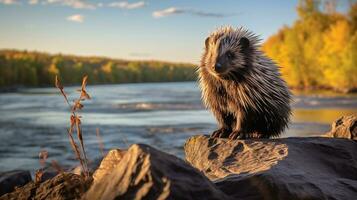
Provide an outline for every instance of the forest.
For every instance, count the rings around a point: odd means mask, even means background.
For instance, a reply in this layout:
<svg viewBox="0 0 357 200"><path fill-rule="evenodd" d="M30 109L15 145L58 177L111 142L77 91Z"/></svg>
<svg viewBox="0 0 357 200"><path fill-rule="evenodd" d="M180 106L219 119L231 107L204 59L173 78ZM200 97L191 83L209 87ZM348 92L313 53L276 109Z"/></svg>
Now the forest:
<svg viewBox="0 0 357 200"><path fill-rule="evenodd" d="M262 48L266 54L281 66L281 71L285 79L290 87L300 89L331 89L343 92L349 92L357 90L357 3L350 1L348 13L341 13L336 11L336 1L324 1L308 0L301 0L297 8L297 12L299 17L292 26L285 26L276 34L267 39Z"/></svg>
<svg viewBox="0 0 357 200"><path fill-rule="evenodd" d="M93 84L130 83L147 82L161 82L184 81L191 81L196 79L195 67L191 64L175 63L155 61L129 61L105 58L101 57L83 57L58 54L54 55L43 53L12 50L0 50L0 87L19 86L46 86L53 85L56 75L62 78L63 83L68 85L80 82L84 75L88 75L89 80Z"/></svg>

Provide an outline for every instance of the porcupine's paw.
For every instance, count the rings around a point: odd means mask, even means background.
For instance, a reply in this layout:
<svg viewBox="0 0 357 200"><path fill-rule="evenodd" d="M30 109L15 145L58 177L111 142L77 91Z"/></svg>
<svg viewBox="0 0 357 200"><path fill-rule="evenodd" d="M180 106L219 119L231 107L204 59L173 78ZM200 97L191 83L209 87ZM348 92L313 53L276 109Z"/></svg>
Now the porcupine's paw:
<svg viewBox="0 0 357 200"><path fill-rule="evenodd" d="M212 133L210 137L215 138L227 138L229 136L230 130L223 128L221 128L217 130Z"/></svg>
<svg viewBox="0 0 357 200"><path fill-rule="evenodd" d="M229 139L233 140L240 139L245 139L247 138L247 134L241 131L234 131L230 133L229 138Z"/></svg>

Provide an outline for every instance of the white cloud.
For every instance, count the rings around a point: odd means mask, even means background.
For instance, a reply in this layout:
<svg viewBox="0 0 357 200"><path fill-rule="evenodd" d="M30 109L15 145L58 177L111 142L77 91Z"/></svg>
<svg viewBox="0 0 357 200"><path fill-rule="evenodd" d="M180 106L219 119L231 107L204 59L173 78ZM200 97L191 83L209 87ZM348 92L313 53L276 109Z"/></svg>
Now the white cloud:
<svg viewBox="0 0 357 200"><path fill-rule="evenodd" d="M176 14L189 14L201 17L213 17L217 18L229 16L230 15L227 15L219 13L214 13L202 11L190 9L185 9L173 7L172 7L161 10L155 11L152 14L152 16L156 18L160 18Z"/></svg>
<svg viewBox="0 0 357 200"><path fill-rule="evenodd" d="M20 4L17 0L0 0L0 3L3 4L7 5Z"/></svg>
<svg viewBox="0 0 357 200"><path fill-rule="evenodd" d="M97 7L94 4L88 3L82 0L47 0L46 3L49 4L58 4L62 5L67 6L78 9L94 9Z"/></svg>
<svg viewBox="0 0 357 200"><path fill-rule="evenodd" d="M132 3L130 3L126 1L123 1L119 2L113 2L107 5L110 7L114 7L124 9L135 9L140 8L145 6L145 2L144 1L140 1Z"/></svg>
<svg viewBox="0 0 357 200"><path fill-rule="evenodd" d="M152 15L154 16L152 17L158 18L167 16L175 14L182 13L182 11L177 8L173 7L169 7L171 8L163 9L165 10L154 11Z"/></svg>
<svg viewBox="0 0 357 200"><path fill-rule="evenodd" d="M51 4L54 3L62 2L62 0L47 0L47 3Z"/></svg>
<svg viewBox="0 0 357 200"><path fill-rule="evenodd" d="M66 19L69 21L80 23L84 22L84 16L79 14L75 14L75 15L68 16Z"/></svg>
<svg viewBox="0 0 357 200"><path fill-rule="evenodd" d="M39 0L30 0L27 2L31 5L34 5L39 3Z"/></svg>

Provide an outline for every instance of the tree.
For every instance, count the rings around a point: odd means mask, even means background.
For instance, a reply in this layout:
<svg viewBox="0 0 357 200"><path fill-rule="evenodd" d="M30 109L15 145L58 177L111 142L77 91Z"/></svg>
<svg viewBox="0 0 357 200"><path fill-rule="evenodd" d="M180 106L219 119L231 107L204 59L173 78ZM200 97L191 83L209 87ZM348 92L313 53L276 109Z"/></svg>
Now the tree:
<svg viewBox="0 0 357 200"><path fill-rule="evenodd" d="M323 12L319 9L321 2L316 0L301 0L297 8L299 17L292 27L284 27L276 34L270 37L263 45L262 49L280 65L282 66L281 72L289 85L295 88L332 88L338 90L348 90L356 87L357 83L355 76L357 67L356 58L355 58L357 47L355 39L356 31L355 27L357 15L357 3L352 4L349 14L337 13L334 8L328 8L328 12ZM333 0L329 0L333 7L334 7Z"/></svg>

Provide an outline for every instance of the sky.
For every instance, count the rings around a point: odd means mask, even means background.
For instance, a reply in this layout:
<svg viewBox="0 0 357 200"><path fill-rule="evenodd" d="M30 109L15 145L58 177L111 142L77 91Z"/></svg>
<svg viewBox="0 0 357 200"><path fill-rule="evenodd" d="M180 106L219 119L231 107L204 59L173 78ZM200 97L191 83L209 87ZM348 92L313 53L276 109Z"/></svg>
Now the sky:
<svg viewBox="0 0 357 200"><path fill-rule="evenodd" d="M0 0L0 49L7 49L34 50L43 52L69 54L87 56L102 56L114 58L136 60L146 59L180 62L198 63L203 50L204 41L208 34L216 28L224 25L243 26L257 34L264 40L276 32L284 25L290 25L297 19L296 8L299 0L160 0L132 0L128 1L112 0ZM338 6L343 8L347 3L340 1Z"/></svg>

